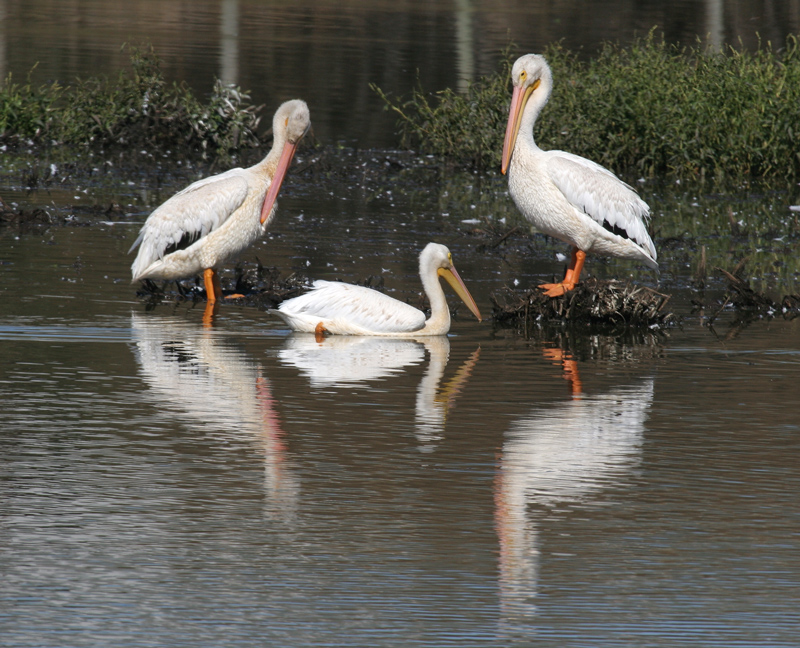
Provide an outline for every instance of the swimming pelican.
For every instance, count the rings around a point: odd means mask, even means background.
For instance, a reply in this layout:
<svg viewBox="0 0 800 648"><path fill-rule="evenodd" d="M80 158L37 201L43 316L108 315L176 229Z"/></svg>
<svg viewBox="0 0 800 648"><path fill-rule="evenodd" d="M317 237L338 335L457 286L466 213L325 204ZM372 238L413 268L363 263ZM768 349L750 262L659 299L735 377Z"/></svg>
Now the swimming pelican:
<svg viewBox="0 0 800 648"><path fill-rule="evenodd" d="M310 292L283 302L278 309L269 311L279 316L295 331L346 335L377 335L391 337L414 337L446 334L450 328L450 312L438 277L445 278L480 322L481 316L473 299L453 265L450 251L444 245L429 243L420 254L419 266L423 287L431 305L431 317L426 320L424 312L372 289L339 282L315 281Z"/></svg>
<svg viewBox="0 0 800 648"><path fill-rule="evenodd" d="M510 193L516 205L528 221L543 233L564 241L572 246L571 262L561 283L540 285L550 297L562 295L578 282L587 252L638 260L652 268L658 269L656 250L646 228L650 208L633 189L610 171L596 163L579 156L556 150L543 151L534 143L533 128L537 117L549 98L553 84L551 71L544 57L528 53L517 60L512 69L513 91L502 156L502 174L508 172Z"/></svg>
<svg viewBox="0 0 800 648"><path fill-rule="evenodd" d="M237 168L197 181L170 198L149 215L130 251L141 245L132 266L133 281L145 279L179 280L203 272L208 304L214 304L222 295L220 281L215 269L232 257L244 251L265 232L276 212L276 198L297 146L310 127L309 109L303 100L290 100L278 107L273 120L273 147L261 162L247 169Z"/></svg>

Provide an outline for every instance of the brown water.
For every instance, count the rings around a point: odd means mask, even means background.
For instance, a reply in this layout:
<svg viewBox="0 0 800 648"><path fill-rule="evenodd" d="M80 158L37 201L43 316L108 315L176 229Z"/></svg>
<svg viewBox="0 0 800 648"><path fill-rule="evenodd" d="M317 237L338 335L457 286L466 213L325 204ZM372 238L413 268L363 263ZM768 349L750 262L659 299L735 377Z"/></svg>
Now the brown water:
<svg viewBox="0 0 800 648"><path fill-rule="evenodd" d="M659 237L662 291L672 294L671 307L685 318L680 328L614 337L567 329L529 331L529 337L474 321L462 307L449 337L430 340L326 339L291 335L279 320L255 309L225 303L212 329L202 326L202 304L164 302L151 310L134 295L127 252L147 212L179 187L147 185L141 177L96 186L68 184L25 194L12 179L0 191L5 200L73 216L72 224L28 231L0 227L0 644L4 646L794 646L800 621L800 424L796 406L800 367L800 322L777 319L734 330L730 312L711 330L691 310L691 299L714 300L725 291L717 276L704 296L688 289L692 258L683 247ZM500 182L422 187L314 180L289 175L274 228L242 258L317 277L354 281L382 273L389 293L405 299L417 291L416 254L429 239L448 243L462 277L487 316L491 291L505 284L527 286L560 269L552 254L562 248L542 240L496 253L479 252L471 223L515 218ZM644 184L641 193L654 206L655 222L698 222L736 202L727 196L687 198ZM590 259L586 270L601 276L632 276L652 286L656 278L628 263ZM46 28L65 4L5 4ZM163 6L201 20L203 3L133 3L134 15L154 15ZM757 210L788 212L786 196L761 196L756 207L734 207L744 221ZM123 218L85 210L113 202L124 206ZM411 3L408 22L436 16ZM444 79L449 59L431 56ZM44 38L44 50L62 43Z"/></svg>
<svg viewBox="0 0 800 648"><path fill-rule="evenodd" d="M419 341L311 338L290 335L280 321L254 309L225 304L212 330L202 326L202 304L163 304L150 311L134 297L126 254L138 224L104 222L84 227L62 227L26 234L0 230L3 314L0 318L2 425L0 632L8 646L323 645L625 645L794 646L800 614L800 520L797 505L800 428L794 403L800 370L800 322L757 322L726 340L727 322L715 334L688 313L689 291L665 288L687 315L682 329L619 338L570 332L536 332L530 339L460 316L448 338ZM355 280L383 270L387 288L402 299L417 289L413 253L427 239L446 240L481 309L489 314L488 292L512 277L529 286L553 259L516 260L478 253L455 219L418 204L412 213L403 195L376 220L373 208L346 195L338 207L287 191L275 230L246 255L317 276ZM563 362L553 347L565 348L576 362Z"/></svg>

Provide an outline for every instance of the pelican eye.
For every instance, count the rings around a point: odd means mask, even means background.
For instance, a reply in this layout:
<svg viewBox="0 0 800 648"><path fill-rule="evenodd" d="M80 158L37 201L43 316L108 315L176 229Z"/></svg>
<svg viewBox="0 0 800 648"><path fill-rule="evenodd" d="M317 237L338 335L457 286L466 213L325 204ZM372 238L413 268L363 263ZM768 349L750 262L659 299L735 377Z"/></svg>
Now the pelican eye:
<svg viewBox="0 0 800 648"><path fill-rule="evenodd" d="M520 74L520 83L524 83L526 81L527 77L527 73L524 69Z"/></svg>

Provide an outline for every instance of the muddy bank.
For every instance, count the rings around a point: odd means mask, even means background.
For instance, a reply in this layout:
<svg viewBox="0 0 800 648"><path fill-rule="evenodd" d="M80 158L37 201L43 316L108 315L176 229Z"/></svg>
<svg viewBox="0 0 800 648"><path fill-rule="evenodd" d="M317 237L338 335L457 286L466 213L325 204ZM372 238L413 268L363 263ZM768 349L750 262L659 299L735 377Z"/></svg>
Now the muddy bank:
<svg viewBox="0 0 800 648"><path fill-rule="evenodd" d="M692 300L692 311L681 314L671 308L671 295L628 281L602 280L591 277L576 285L575 289L560 297L550 298L536 287L521 290L505 286L490 293L492 308L490 320L496 327L510 329L529 335L533 331L547 326L568 324L592 333L620 335L637 331L653 334L681 325L686 317L697 315L704 326L713 327L725 318L732 330L740 330L750 323L759 319L783 318L789 320L800 316L800 295L784 295L779 302L752 288L744 279L724 270L718 270L727 278L727 290L722 296L705 301L698 296ZM283 301L299 295L311 288L312 279L301 273L287 272L257 263L238 263L232 272L223 277L223 293L228 302L264 311L275 308ZM160 304L185 302L204 303L206 298L203 282L198 277L177 282L142 282L135 293L151 310ZM354 283L383 291L383 277L372 275ZM405 300L424 311L428 303L421 292L418 297Z"/></svg>
<svg viewBox="0 0 800 648"><path fill-rule="evenodd" d="M555 299L545 298L536 288L499 288L492 293L493 321L499 326L523 331L543 322L577 322L592 328L667 328L690 316L711 323L730 313L741 313L743 318L797 317L798 297L791 289L779 298L770 298L765 289L745 281L734 267L728 272L736 281L721 272L711 272L707 281L697 282L699 252L712 268L723 261L722 257L749 257L749 277L758 277L769 287L795 274L791 249L795 244L796 212L775 213L771 195L758 196L746 202L719 210L724 223L736 222L738 235L724 236L710 215L718 196L688 200L678 196L676 212L663 213L664 193L656 203L662 211L653 218L656 243L665 258L666 279L657 290L627 282L588 278L570 295ZM420 228L432 227L437 236L465 244L474 255L497 260L498 265L530 259L551 257L558 244L534 233L522 222L506 193L504 178L491 174L458 174L435 158L397 150L362 150L311 144L301 148L285 187L286 195L346 195L348 199L383 205L395 199L404 201ZM142 152L128 157L126 163L103 163L96 155L80 157L61 167L46 157L25 158L3 167L0 183L15 190L16 203L0 202L0 228L19 233L40 232L53 227L88 227L107 222L140 222L154 206L152 198L144 204L123 206L120 187L157 188L164 199L194 180L223 170L212 164L185 161L177 166L172 158L159 158ZM250 263L226 268L222 278L225 291L244 295L240 303L266 310L305 290L309 279L286 268ZM205 301L204 291L194 278L177 284L141 286L140 297L152 304L173 300ZM96 198L93 205L40 199L61 192L63 196L106 195L111 199ZM678 307L668 296L676 291L691 291L691 307ZM237 163L245 167L261 159L262 149L244 151ZM20 189L28 188L39 201L20 201ZM365 276L350 279L375 286L379 281ZM385 236L390 237L395 224L387 222ZM694 215L698 210L703 216L703 230ZM760 262L757 254L769 255L768 262ZM744 210L760 209L747 219ZM369 211L380 214L382 206ZM758 253L748 254L758 244Z"/></svg>
<svg viewBox="0 0 800 648"><path fill-rule="evenodd" d="M299 295L310 287L309 277L296 273L291 273L287 276L283 276L281 270L275 267L266 267L257 262L253 264L239 264L235 267L233 281L228 281L223 277L223 294L226 301L263 310L275 308L283 301ZM145 280L139 284L136 294L151 309L163 303L175 303L184 302L205 303L206 295L202 279L197 277L180 281L160 282Z"/></svg>

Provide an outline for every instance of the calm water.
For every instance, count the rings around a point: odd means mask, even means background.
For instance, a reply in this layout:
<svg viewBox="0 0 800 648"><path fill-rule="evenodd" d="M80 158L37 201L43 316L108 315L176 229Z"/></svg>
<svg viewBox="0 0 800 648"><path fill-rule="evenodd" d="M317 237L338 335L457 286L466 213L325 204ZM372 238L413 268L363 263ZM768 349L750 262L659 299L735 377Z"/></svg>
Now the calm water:
<svg viewBox="0 0 800 648"><path fill-rule="evenodd" d="M769 41L780 47L788 35L800 32L800 2L796 0L717 0L638 3L628 0L557 2L486 0L299 0L288 1L263 0L0 0L0 76L23 82L29 73L36 84L57 80L67 86L78 76L107 75L113 78L129 64L129 52L121 46L151 43L161 58L167 79L188 83L200 93L210 92L215 77L251 91L255 102L265 104L269 112L286 98L301 97L311 105L315 135L324 142L344 141L368 147L394 145L395 120L368 86L373 82L393 96L408 96L417 83L430 93L448 87L462 87L477 76L496 72L502 50L512 41L521 52L538 51L558 40L571 50L590 55L605 41L627 43L657 27L669 41L694 46L698 37L714 48L730 42L752 48Z"/></svg>
<svg viewBox="0 0 800 648"><path fill-rule="evenodd" d="M324 645L380 646L481 645L623 645L794 646L800 615L800 517L797 505L800 428L794 403L800 370L800 322L759 322L726 340L727 323L715 334L690 316L682 329L630 339L540 332L529 339L460 317L449 338L418 341L313 338L289 335L280 322L257 310L225 304L213 330L202 327L202 304L163 304L150 311L135 299L126 254L137 225L96 223L87 227L63 227L27 234L1 231L0 392L2 396L0 507L0 631L7 646ZM311 218L311 197L286 195L273 236L248 253L288 269L308 266L308 248L318 245L324 264L312 264L314 275L355 280L383 268L388 288L404 298L417 286L412 252L424 237L399 201L387 222L371 220L359 204L349 214L324 207L301 247L295 236ZM514 275L525 286L542 276L524 263L476 253L470 239L450 232L446 219L431 212L430 237L447 241L482 310L491 312L487 293ZM329 231L333 224L345 231L362 228L367 238L336 240ZM376 233L384 227L400 252L390 258ZM676 288L673 299L686 306L690 295Z"/></svg>
<svg viewBox="0 0 800 648"><path fill-rule="evenodd" d="M449 337L429 340L314 339L289 334L280 321L252 308L224 304L213 328L202 327L202 304L164 303L150 310L134 296L127 252L146 213L179 187L142 185L141 177L104 187L67 185L25 194L12 179L0 191L5 200L74 215L76 224L29 231L0 227L0 644L11 647L70 646L796 646L800 617L800 424L796 405L800 366L800 321L763 321L737 331L726 314L713 331L691 313L687 252L656 237L662 268L660 289L673 295L671 307L685 317L682 328L613 338L572 330L534 331L527 337L474 321L462 307ZM243 259L313 276L354 281L381 273L391 294L410 299L418 288L415 256L429 239L447 243L482 312L491 313L489 293L504 284L526 286L561 268L552 255L561 248L538 239L529 249L482 253L469 232L475 220L514 218L501 186L409 188L288 177L274 228ZM427 52L411 35L452 21L446 11L410 3L408 16L387 3L380 11L405 20L387 34L374 28L374 12L345 3L338 17L363 26L350 41L326 4L297 24L270 3L239 3L239 16L284 15L271 29L287 38L301 32L325 54L335 41L342 57L358 58L368 32L378 68L382 49L436 62L435 74L449 80L452 37ZM64 74L78 69L93 45L102 55L122 29L111 14L98 24L98 3L5 3L6 15L27 16L24 30L55 30L61 7L70 6L69 39L42 38L35 47L43 53L63 47ZM197 76L197 45L185 47L184 21L214 31L222 3L132 2L133 25L171 9L177 18L160 26L179 52L169 64ZM727 198L668 199L645 184L657 220L728 209ZM601 276L632 276L652 286L654 277L627 263L591 259L586 270ZM239 69L285 61L282 45L257 63L251 54L239 58ZM333 139L338 112L320 107L312 117ZM86 208L122 204L127 215L112 220ZM33 59L36 49L6 48L5 62ZM765 197L766 209L786 210L786 197ZM723 294L719 281L710 281L711 297ZM5 42L26 33L18 22ZM329 78L319 92L335 95Z"/></svg>

